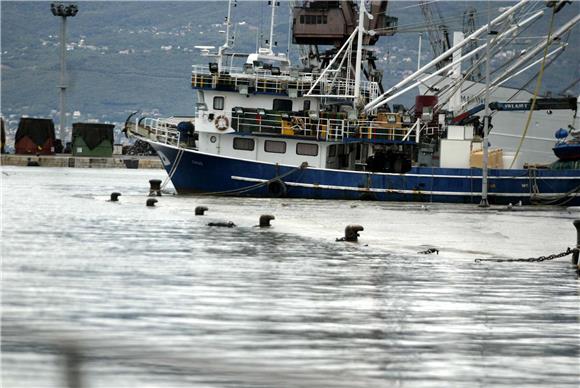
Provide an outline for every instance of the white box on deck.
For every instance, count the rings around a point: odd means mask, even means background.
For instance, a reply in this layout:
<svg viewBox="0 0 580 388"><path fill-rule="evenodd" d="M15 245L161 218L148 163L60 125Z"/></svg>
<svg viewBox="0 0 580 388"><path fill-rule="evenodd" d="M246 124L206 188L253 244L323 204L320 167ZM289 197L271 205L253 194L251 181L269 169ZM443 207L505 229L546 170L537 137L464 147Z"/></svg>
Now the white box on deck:
<svg viewBox="0 0 580 388"><path fill-rule="evenodd" d="M472 140L474 136L474 127L471 125L467 125L465 126L464 127L464 139Z"/></svg>
<svg viewBox="0 0 580 388"><path fill-rule="evenodd" d="M470 140L461 140L441 139L440 156L440 167L445 168L470 168L471 142Z"/></svg>
<svg viewBox="0 0 580 388"><path fill-rule="evenodd" d="M473 126L469 125L464 126L450 125L447 128L447 139L456 140L462 140L469 139L469 140L473 139Z"/></svg>

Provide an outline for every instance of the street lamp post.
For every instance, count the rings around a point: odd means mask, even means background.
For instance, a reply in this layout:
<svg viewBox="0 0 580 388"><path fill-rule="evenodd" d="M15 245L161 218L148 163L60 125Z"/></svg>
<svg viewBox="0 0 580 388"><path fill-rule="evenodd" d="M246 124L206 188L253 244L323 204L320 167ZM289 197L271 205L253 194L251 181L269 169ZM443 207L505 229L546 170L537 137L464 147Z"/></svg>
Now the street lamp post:
<svg viewBox="0 0 580 388"><path fill-rule="evenodd" d="M51 4L51 11L54 16L61 17L60 49L61 64L60 81L59 85L60 93L60 132L59 136L63 144L66 145L65 136L65 125L66 121L65 104L65 96L67 87L66 68L65 56L66 52L66 17L74 17L78 12L78 8L76 4L65 4L58 2L56 2Z"/></svg>

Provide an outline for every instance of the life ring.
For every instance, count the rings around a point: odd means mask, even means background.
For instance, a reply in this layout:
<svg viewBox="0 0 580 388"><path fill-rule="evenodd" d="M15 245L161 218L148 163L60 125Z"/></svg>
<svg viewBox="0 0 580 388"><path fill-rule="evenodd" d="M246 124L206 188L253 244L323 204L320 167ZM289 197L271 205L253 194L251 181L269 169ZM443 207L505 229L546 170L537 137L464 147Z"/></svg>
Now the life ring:
<svg viewBox="0 0 580 388"><path fill-rule="evenodd" d="M281 198L286 197L287 193L287 187L285 183L281 180L280 179L276 179L268 183L267 188L268 192L271 197L277 198Z"/></svg>
<svg viewBox="0 0 580 388"><path fill-rule="evenodd" d="M223 115L221 115L217 117L214 122L215 126L215 128L221 131L226 130L229 126L229 121L227 117Z"/></svg>

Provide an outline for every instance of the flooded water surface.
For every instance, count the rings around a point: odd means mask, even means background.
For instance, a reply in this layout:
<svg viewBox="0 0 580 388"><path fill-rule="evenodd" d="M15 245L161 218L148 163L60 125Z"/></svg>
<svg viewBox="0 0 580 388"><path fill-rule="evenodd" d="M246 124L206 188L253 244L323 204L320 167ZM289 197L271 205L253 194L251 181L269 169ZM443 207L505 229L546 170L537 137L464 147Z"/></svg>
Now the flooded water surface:
<svg viewBox="0 0 580 388"><path fill-rule="evenodd" d="M483 211L475 206L308 200L162 196L154 209L145 207L149 179L166 177L163 171L2 167L2 387L10 387L102 387L358 387L525 386L576 387L580 385L580 284L569 257L541 263L475 263L476 258L523 258L561 252L577 243L572 221L580 216L571 209L494 209ZM358 243L335 242L349 223L364 226ZM272 228L255 228L261 214L273 214ZM235 228L207 227L208 222L234 221ZM194 209L201 204L210 208L205 216L194 216ZM119 203L106 201L112 191L122 192ZM439 254L418 254L429 248L438 248Z"/></svg>

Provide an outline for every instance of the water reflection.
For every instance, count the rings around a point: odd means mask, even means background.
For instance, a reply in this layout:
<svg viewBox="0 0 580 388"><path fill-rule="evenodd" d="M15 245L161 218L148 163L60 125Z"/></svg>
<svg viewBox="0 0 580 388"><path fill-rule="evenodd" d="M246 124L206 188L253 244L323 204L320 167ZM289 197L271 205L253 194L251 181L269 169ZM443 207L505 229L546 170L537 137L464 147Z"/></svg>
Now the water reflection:
<svg viewBox="0 0 580 388"><path fill-rule="evenodd" d="M83 352L83 371L91 386L413 386L579 386L578 359L580 349L578 283L567 259L539 264L474 264L477 255L527 255L528 246L536 243L551 252L562 244L545 235L556 234L572 241L566 214L558 210L517 214L485 213L485 224L463 207L432 207L429 213L407 205L363 203L352 209L349 203L320 201L292 201L243 199L162 197L156 209L144 208L146 180L155 177L141 172L116 170L86 171L72 170L55 184L52 178L62 170L12 169L2 184L5 201L2 255L3 380L9 386L62 386L59 352L53 344L72 337ZM360 244L334 243L349 222L365 224ZM259 214L277 214L272 229L255 228ZM417 255L418 247L431 245L444 246L440 255ZM209 228L207 222L233 220L238 228ZM123 192L119 205L105 202L112 189ZM211 208L205 217L195 217L192 209L201 203ZM529 237L513 232L517 228Z"/></svg>

